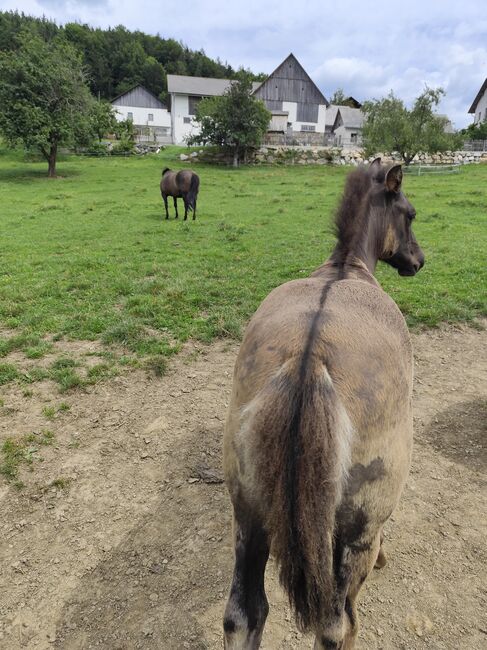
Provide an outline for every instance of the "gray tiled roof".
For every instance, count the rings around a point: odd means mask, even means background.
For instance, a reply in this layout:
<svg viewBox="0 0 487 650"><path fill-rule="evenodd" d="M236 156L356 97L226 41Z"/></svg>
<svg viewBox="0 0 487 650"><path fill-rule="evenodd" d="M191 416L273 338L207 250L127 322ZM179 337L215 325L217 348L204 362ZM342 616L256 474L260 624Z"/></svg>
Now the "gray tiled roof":
<svg viewBox="0 0 487 650"><path fill-rule="evenodd" d="M337 106L338 110L342 118L344 126L350 128L362 128L364 119L364 115L361 109L353 108L346 106Z"/></svg>
<svg viewBox="0 0 487 650"><path fill-rule="evenodd" d="M222 95L232 82L232 80L189 76L167 74L168 92L193 95L210 96L218 96ZM262 84L259 82L253 82L253 91Z"/></svg>

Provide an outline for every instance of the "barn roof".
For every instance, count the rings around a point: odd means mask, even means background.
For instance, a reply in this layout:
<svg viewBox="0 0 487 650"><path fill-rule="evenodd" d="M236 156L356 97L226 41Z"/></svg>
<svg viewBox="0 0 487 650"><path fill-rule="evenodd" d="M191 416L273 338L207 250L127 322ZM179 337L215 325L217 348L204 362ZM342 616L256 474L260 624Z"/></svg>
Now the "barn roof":
<svg viewBox="0 0 487 650"><path fill-rule="evenodd" d="M167 74L168 93L174 93L207 96L222 96L234 80L202 77L197 77L181 75L177 75ZM254 91L260 84L260 82L253 82L252 90Z"/></svg>
<svg viewBox="0 0 487 650"><path fill-rule="evenodd" d="M475 113L477 105L480 100L487 89L487 78L486 78L475 98L468 112L469 113Z"/></svg>
<svg viewBox="0 0 487 650"><path fill-rule="evenodd" d="M259 98L266 100L299 101L307 103L311 103L322 104L328 107L329 103L303 67L291 52L282 63L254 90L254 94ZM300 95L304 90L304 96Z"/></svg>
<svg viewBox="0 0 487 650"><path fill-rule="evenodd" d="M131 106L135 107L150 108L148 107L166 109L167 107L153 94L143 86L140 84L136 84L124 92L120 94L110 101L112 104L117 105Z"/></svg>

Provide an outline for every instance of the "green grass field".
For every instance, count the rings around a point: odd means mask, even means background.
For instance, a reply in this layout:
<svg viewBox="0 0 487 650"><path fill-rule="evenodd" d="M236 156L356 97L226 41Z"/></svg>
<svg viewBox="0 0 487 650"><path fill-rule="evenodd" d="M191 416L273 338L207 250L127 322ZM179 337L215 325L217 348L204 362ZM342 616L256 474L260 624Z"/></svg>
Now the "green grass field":
<svg viewBox="0 0 487 650"><path fill-rule="evenodd" d="M332 250L331 216L341 194L347 169L321 166L222 168L197 165L201 181L197 221L173 220L165 221L158 185L163 166L177 168L180 149L170 148L157 155L126 158L64 158L58 162L58 179L48 180L45 163L27 159L22 153L0 150L1 253L0 260L0 324L6 333L0 340L0 356L16 349L35 360L47 352L53 339L99 339L106 344L123 344L137 359L158 358L175 353L188 338L206 341L223 336L238 338L247 319L270 289L290 279L309 275ZM414 278L403 278L381 263L377 278L402 309L410 326L433 326L442 321L469 321L486 314L487 174L486 165L464 167L458 175L405 178L404 189L417 210L415 233L426 254L426 267ZM0 383L15 379L15 365L0 362Z"/></svg>

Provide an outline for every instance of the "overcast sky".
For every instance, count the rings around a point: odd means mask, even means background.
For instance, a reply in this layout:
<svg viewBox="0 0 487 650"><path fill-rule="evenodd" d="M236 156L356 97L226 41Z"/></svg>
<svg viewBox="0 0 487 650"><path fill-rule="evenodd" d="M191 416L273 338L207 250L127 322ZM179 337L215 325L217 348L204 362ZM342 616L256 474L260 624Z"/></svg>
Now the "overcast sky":
<svg viewBox="0 0 487 650"><path fill-rule="evenodd" d="M22 11L27 14L52 18L59 24L76 21L104 28L121 24L128 28L179 40L193 50L204 49L207 55L227 62L235 68L243 66L255 72L271 73L290 52L294 54L327 98L339 87L359 100L384 97L391 89L408 104L420 93L426 84L433 87L442 86L447 94L438 111L448 115L458 129L473 121L468 110L487 74L487 0L414 0L396 1L309 0L238 0L105 0L0 0L0 9Z"/></svg>

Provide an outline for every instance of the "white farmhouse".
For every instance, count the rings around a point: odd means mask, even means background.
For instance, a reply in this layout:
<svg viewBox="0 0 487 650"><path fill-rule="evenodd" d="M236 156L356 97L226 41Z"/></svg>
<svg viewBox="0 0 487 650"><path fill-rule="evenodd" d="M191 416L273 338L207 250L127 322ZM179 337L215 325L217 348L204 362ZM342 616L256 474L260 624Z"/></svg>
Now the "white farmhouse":
<svg viewBox="0 0 487 650"><path fill-rule="evenodd" d="M133 122L138 139L150 142L167 143L171 143L171 115L167 109L161 101L141 85L137 85L110 101L116 112L116 117L118 121L129 119Z"/></svg>
<svg viewBox="0 0 487 650"><path fill-rule="evenodd" d="M487 78L486 78L472 104L468 112L471 114L474 114L474 124L479 124L483 122L487 121Z"/></svg>
<svg viewBox="0 0 487 650"><path fill-rule="evenodd" d="M226 79L207 78L167 74L168 93L170 97L172 140L173 144L184 144L187 137L198 132L199 127L194 120L197 105L203 97L222 96L233 81ZM258 87L260 83L253 83L254 89Z"/></svg>

